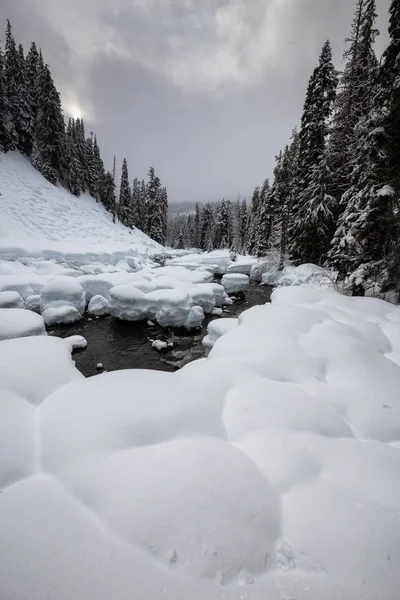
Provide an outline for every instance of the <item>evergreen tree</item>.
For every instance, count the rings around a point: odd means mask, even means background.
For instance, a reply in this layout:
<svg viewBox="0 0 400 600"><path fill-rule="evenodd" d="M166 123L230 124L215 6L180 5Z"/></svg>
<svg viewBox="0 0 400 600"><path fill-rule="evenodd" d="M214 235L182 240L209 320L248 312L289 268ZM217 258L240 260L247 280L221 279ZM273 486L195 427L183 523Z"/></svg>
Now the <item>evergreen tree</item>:
<svg viewBox="0 0 400 600"><path fill-rule="evenodd" d="M195 248L199 248L201 244L200 238L201 236L201 226L200 207L198 202L197 201L195 209L194 226L194 232L193 236L192 245Z"/></svg>
<svg viewBox="0 0 400 600"><path fill-rule="evenodd" d="M153 235L158 237L163 234L161 232L162 222L162 218L160 214L160 209L159 205L160 197L159 192L161 184L159 178L155 175L155 171L153 167L150 167L148 176L149 178L146 189L146 215L147 219L146 228L146 233L154 240Z"/></svg>
<svg viewBox="0 0 400 600"><path fill-rule="evenodd" d="M95 197L100 200L100 198L102 195L101 191L101 187L104 182L105 170L103 161L100 154L100 151L97 140L97 136L95 134L93 145L93 154L95 177Z"/></svg>
<svg viewBox="0 0 400 600"><path fill-rule="evenodd" d="M32 42L26 57L25 66L26 77L27 97L30 107L30 113L32 120L33 127L32 136L32 145L33 143L33 136L36 125L36 121L38 108L38 85L39 63L39 56L35 42Z"/></svg>
<svg viewBox="0 0 400 600"><path fill-rule="evenodd" d="M230 227L229 206L227 201L224 199L216 206L216 215L214 231L214 248L229 248L231 242Z"/></svg>
<svg viewBox="0 0 400 600"><path fill-rule="evenodd" d="M18 116L19 97L18 92L18 69L19 65L18 54L15 41L13 37L11 25L9 19L7 21L4 60L4 70L5 92L8 104L9 116L8 130L11 137L13 146L18 146L18 136L15 130L15 126Z"/></svg>
<svg viewBox="0 0 400 600"><path fill-rule="evenodd" d="M162 242L159 243L165 244L167 232L168 220L168 196L166 187L161 188L161 204L162 226Z"/></svg>
<svg viewBox="0 0 400 600"><path fill-rule="evenodd" d="M143 214L141 194L141 183L136 177L133 181L132 190L132 224L139 229L144 230L144 225Z"/></svg>
<svg viewBox="0 0 400 600"><path fill-rule="evenodd" d="M122 170L120 187L119 198L119 219L124 225L129 226L130 222L131 198L131 191L129 183L129 178L127 162L125 158L123 159Z"/></svg>
<svg viewBox="0 0 400 600"><path fill-rule="evenodd" d="M239 247L238 250L243 253L246 253L247 249L247 236L248 232L249 220L246 200L244 199L240 205L238 213L238 227L237 225L238 233L238 243Z"/></svg>
<svg viewBox="0 0 400 600"><path fill-rule="evenodd" d="M87 138L85 142L85 163L86 183L89 194L93 196L97 201L97 185L98 177L96 160L94 148L93 132L90 132L90 137Z"/></svg>
<svg viewBox="0 0 400 600"><path fill-rule="evenodd" d="M212 207L210 203L206 203L202 211L201 222L201 229L200 242L201 248L205 251L211 251L213 248L213 229L214 215Z"/></svg>
<svg viewBox="0 0 400 600"><path fill-rule="evenodd" d="M377 32L374 27L376 17L375 0L357 0L357 3L350 36L346 41L348 47L344 54L345 66L334 108L334 115L332 131L329 146L329 160L332 173L332 193L339 202L348 185L352 167L352 141L355 128L360 119L366 116L371 108L371 93L374 87L378 70L378 64L373 48Z"/></svg>
<svg viewBox="0 0 400 600"><path fill-rule="evenodd" d="M68 124L66 134L66 167L67 171L66 178L66 183L72 194L79 196L82 190L81 172L75 141L75 124L74 120L70 118Z"/></svg>
<svg viewBox="0 0 400 600"><path fill-rule="evenodd" d="M338 79L332 60L332 53L329 41L324 44L320 57L318 66L312 74L307 91L302 120L299 141L299 193L298 200L292 208L293 214L293 247L296 258L303 262L313 261L320 264L328 250L334 227L334 222L331 218L331 195L328 190L330 182L325 178L331 173L327 167L326 145L329 133L329 125ZM326 200L329 204L329 208L318 211L318 217L324 221L320 222L314 217L311 221L310 216L315 206ZM313 249L315 245L319 248L324 248L324 253L319 255ZM317 237L323 233L325 239L316 241Z"/></svg>
<svg viewBox="0 0 400 600"><path fill-rule="evenodd" d="M0 47L0 152L6 152L15 148L12 132L11 121L11 117L7 93L4 71L4 58Z"/></svg>
<svg viewBox="0 0 400 600"><path fill-rule="evenodd" d="M256 245L257 239L258 219L258 215L260 200L260 188L256 187L254 190L251 203L250 229L249 238L249 247L248 249L250 253L253 253Z"/></svg>
<svg viewBox="0 0 400 600"><path fill-rule="evenodd" d="M39 85L40 93L36 127L34 137L34 148L32 160L34 164L50 182L54 184L58 181L62 179L63 169L63 161L65 154L65 129L59 93L55 87L48 65L47 64L40 70L39 77Z"/></svg>
<svg viewBox="0 0 400 600"><path fill-rule="evenodd" d="M100 195L99 199L108 211L112 213L114 217L115 211L116 202L115 191L115 184L114 179L112 173L106 171L103 176L103 179L100 186Z"/></svg>
<svg viewBox="0 0 400 600"><path fill-rule="evenodd" d="M16 97L17 103L15 121L15 129L18 141L18 149L25 155L30 156L32 150L34 126L35 125L33 115L31 109L30 96L28 88L28 82L26 70L26 64L22 45L20 44L18 48L17 61L17 92Z"/></svg>

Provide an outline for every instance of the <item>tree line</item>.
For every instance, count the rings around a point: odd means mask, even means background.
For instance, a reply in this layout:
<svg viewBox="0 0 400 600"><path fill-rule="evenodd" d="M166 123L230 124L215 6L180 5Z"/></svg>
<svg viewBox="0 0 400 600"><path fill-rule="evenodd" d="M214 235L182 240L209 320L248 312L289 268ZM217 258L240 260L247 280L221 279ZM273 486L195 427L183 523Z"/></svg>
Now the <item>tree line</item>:
<svg viewBox="0 0 400 600"><path fill-rule="evenodd" d="M332 52L329 39L324 45L308 83L300 127L294 130L290 141L277 156L272 182L266 181L254 190L250 207L245 218L246 232L243 237L234 232L230 240L245 240L238 249L262 256L272 249L279 249L282 264L287 257L299 263L310 262L335 269L346 286L355 293L400 291L400 218L399 209L400 187L400 47L400 0L392 0L389 15L389 43L379 62L373 48L378 32L375 26L377 17L375 0L357 0L349 37L345 42L344 67L340 74L332 63ZM190 217L192 230L202 232L190 235L204 249L229 246L229 238L218 224L226 224L225 209L228 203L224 201L218 207L204 206L199 217L197 213ZM237 206L233 220L235 230L243 226ZM214 235L210 234L210 220L214 221Z"/></svg>
<svg viewBox="0 0 400 600"><path fill-rule="evenodd" d="M118 198L116 187L116 160L111 172L105 169L96 135L91 132L86 137L84 119L71 119L65 124L60 96L55 86L49 67L45 62L42 53L33 41L25 57L22 44L17 45L13 36L10 21L7 21L4 50L0 46L0 152L17 150L29 158L32 164L52 184L60 183L76 196L87 192L113 214L114 221L118 219L129 228L138 227L161 244L165 244L167 224L168 198L166 189L155 174L154 168L150 168L147 181L134 179L132 185L129 181L127 160L123 160Z"/></svg>

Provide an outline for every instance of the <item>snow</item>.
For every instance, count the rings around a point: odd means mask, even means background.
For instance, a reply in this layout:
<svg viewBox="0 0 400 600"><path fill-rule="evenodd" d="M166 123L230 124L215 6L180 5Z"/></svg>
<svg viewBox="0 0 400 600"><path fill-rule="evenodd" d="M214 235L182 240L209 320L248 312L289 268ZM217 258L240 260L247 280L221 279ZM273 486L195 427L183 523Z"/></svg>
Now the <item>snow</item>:
<svg viewBox="0 0 400 600"><path fill-rule="evenodd" d="M46 335L43 317L27 310L19 308L0 308L0 340L4 340L28 336Z"/></svg>
<svg viewBox="0 0 400 600"><path fill-rule="evenodd" d="M88 305L88 313L95 316L104 316L110 314L110 304L107 299L100 295L97 295L92 297Z"/></svg>
<svg viewBox="0 0 400 600"><path fill-rule="evenodd" d="M168 347L168 343L165 341L159 340L155 340L153 341L152 342L152 348L160 352L167 349Z"/></svg>
<svg viewBox="0 0 400 600"><path fill-rule="evenodd" d="M24 304L23 300L19 293L15 291L5 291L0 293L0 308L23 308Z"/></svg>
<svg viewBox="0 0 400 600"><path fill-rule="evenodd" d="M82 336L78 335L75 335L64 338L64 340L69 346L71 350L71 351L77 349L83 349L87 347L87 340Z"/></svg>
<svg viewBox="0 0 400 600"><path fill-rule="evenodd" d="M45 284L41 294L41 311L51 308L55 308L67 306L75 308L79 312L83 314L85 307L85 294L83 289L79 282L73 277L62 276L58 277L54 277Z"/></svg>
<svg viewBox="0 0 400 600"><path fill-rule="evenodd" d="M236 274L227 274L222 277L221 283L227 293L234 293L245 290L249 284L249 275L240 274L234 273Z"/></svg>
<svg viewBox="0 0 400 600"><path fill-rule="evenodd" d="M196 270L200 268L207 270L211 273L222 275L226 273L237 273L246 275L250 275L251 270L253 266L258 260L253 257L238 255L237 254L234 261L232 255L228 250L215 250L211 252L194 254L186 254L172 259L168 261L168 265L173 266L179 266L183 267L187 270Z"/></svg>
<svg viewBox="0 0 400 600"><path fill-rule="evenodd" d="M334 274L316 265L310 264L303 264L296 267L288 263L284 267L282 271L278 271L278 265L271 263L270 267L265 270L262 276L261 282L263 285L280 286L297 286L305 284L311 284L318 287L333 288L335 280Z"/></svg>
<svg viewBox="0 0 400 600"><path fill-rule="evenodd" d="M67 306L53 306L48 308L43 311L42 316L45 323L47 327L53 326L57 324L70 324L78 321L82 319L82 315L77 309L72 306L65 305Z"/></svg>
<svg viewBox="0 0 400 600"><path fill-rule="evenodd" d="M343 297L333 290L306 285L277 288L269 305L254 307L235 319L220 319L210 323L208 333L216 338L208 358L193 362L176 373L139 370L118 371L84 379L74 368L70 353L77 340L40 336L0 342L0 577L2 597L48 600L79 598L148 600L153 598L225 600L339 599L396 600L400 584L398 530L400 519L400 410L399 389L400 309L377 299ZM144 293L130 285L119 295L148 303L164 293L174 307L193 301L186 287Z"/></svg>
<svg viewBox="0 0 400 600"><path fill-rule="evenodd" d="M207 327L207 334L203 340L203 344L206 349L210 350L215 344L218 339L227 333L238 325L238 320L234 318L225 318L223 319L215 320L210 322Z"/></svg>
<svg viewBox="0 0 400 600"><path fill-rule="evenodd" d="M141 264L142 258L162 251L162 247L137 229L131 231L119 223L113 223L111 214L106 211L102 205L86 194L76 198L63 188L54 186L45 180L41 174L33 168L29 161L17 152L10 152L0 156L0 212L2 216L0 227L0 255L10 260L28 256L46 259L66 259L89 263L97 260L102 264L115 263L131 254L136 266Z"/></svg>

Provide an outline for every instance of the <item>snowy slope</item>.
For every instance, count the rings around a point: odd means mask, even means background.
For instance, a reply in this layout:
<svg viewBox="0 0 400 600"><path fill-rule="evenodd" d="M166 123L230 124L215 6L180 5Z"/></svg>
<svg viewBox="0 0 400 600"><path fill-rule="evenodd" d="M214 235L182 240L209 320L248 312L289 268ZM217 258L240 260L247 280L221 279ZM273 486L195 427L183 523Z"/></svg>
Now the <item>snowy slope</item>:
<svg viewBox="0 0 400 600"><path fill-rule="evenodd" d="M25 255L37 255L46 258L59 257L60 253L72 258L90 252L92 260L97 253L130 253L151 254L159 251L162 247L139 230L131 231L119 223L113 223L111 215L90 196L86 194L78 198L62 188L53 186L18 152L0 154L0 257L12 259Z"/></svg>

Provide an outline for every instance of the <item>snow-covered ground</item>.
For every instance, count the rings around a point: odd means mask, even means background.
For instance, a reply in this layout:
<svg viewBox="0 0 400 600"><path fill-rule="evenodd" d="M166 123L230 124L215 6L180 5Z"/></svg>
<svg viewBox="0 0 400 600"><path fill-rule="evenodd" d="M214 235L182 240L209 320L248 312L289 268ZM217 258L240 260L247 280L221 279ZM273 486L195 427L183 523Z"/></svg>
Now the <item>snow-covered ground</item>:
<svg viewBox="0 0 400 600"><path fill-rule="evenodd" d="M377 299L347 297L307 285L276 289L271 304L250 309L219 335L207 359L196 361L176 373L120 371L84 379L73 366L70 348L85 341L39 336L0 341L0 597L15 600L133 600L222 600L398 600L400 577L400 309Z"/></svg>
<svg viewBox="0 0 400 600"><path fill-rule="evenodd" d="M106 211L102 205L86 194L77 198L61 187L56 187L46 181L40 173L34 169L27 159L17 152L12 152L0 155L0 257L12 260L23 257L32 257L62 260L79 261L84 263L97 261L104 264L112 264L128 255L143 257L162 251L162 247L139 230L131 231L119 223L113 223L111 214Z"/></svg>

